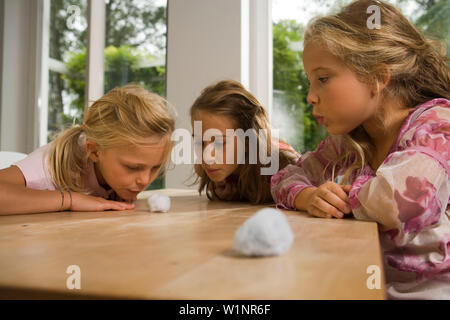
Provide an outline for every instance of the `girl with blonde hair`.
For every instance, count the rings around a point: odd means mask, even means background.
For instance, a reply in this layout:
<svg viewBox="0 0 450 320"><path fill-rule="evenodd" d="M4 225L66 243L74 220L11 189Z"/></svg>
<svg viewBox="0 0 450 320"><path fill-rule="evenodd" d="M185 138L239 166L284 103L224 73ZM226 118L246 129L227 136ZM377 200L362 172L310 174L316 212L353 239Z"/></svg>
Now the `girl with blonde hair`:
<svg viewBox="0 0 450 320"><path fill-rule="evenodd" d="M195 142L199 156L204 161L194 166L200 193L206 189L206 193L209 199L216 200L227 200L248 201L254 204L273 202L270 190L270 180L271 174L264 174L264 169L275 163L262 164L260 157L250 154L256 151L256 144L260 149L258 155L266 154L282 168L291 163L295 163L299 155L288 145L278 140L272 139L272 134L266 111L257 99L237 81L229 80L224 80L209 86L203 90L190 109L190 113L193 127L196 121L200 121L202 128L202 132ZM223 136L222 141L203 141L204 133L211 129L218 130ZM249 133L248 140L243 137L229 135L226 131L231 131L234 135L238 130ZM238 148L239 138L244 150L241 158ZM212 152L207 152L209 147ZM252 164L253 155L255 160ZM249 145L253 143L253 148ZM243 160L238 162L238 158Z"/></svg>
<svg viewBox="0 0 450 320"><path fill-rule="evenodd" d="M29 156L6 169L0 170L0 214L20 214L72 210L79 211L126 210L135 208L131 202L137 199L137 194L148 186L156 177L165 164L172 145L170 138L174 128L174 120L168 109L165 99L136 85L129 85L113 89L96 101L88 109L82 124L74 126L64 131L52 142L32 152Z"/></svg>
<svg viewBox="0 0 450 320"><path fill-rule="evenodd" d="M352 213L355 219L378 222L384 258L388 298L427 298L450 299L450 213L449 209L450 183L450 73L445 54L424 37L396 8L381 1L361 0L350 4L334 15L316 18L309 23L305 32L303 60L310 86L307 100L313 107L313 114L327 129L329 137L322 141L315 151L304 154L295 165L288 166L272 177L272 193L279 207L306 211L313 216L341 218ZM380 28L368 28L366 11L370 6L379 8L381 22ZM342 179L340 183L333 182L338 175Z"/></svg>

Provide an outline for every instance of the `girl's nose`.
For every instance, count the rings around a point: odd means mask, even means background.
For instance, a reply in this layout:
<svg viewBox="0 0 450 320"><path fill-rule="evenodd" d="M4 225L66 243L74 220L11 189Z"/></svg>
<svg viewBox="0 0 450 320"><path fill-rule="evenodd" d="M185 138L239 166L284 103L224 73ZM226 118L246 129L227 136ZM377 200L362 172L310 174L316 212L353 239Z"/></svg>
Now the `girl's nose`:
<svg viewBox="0 0 450 320"><path fill-rule="evenodd" d="M149 171L142 171L142 173L137 177L136 182L139 186L144 187L151 183L152 178L152 174L151 170L147 170Z"/></svg>
<svg viewBox="0 0 450 320"><path fill-rule="evenodd" d="M215 163L215 151L214 144L213 142L209 142L207 143L206 143L204 148L203 151L203 162L207 164L211 164Z"/></svg>
<svg viewBox="0 0 450 320"><path fill-rule="evenodd" d="M312 105L314 105L318 103L319 99L318 95L314 93L314 91L310 89L308 92L307 98L307 102Z"/></svg>

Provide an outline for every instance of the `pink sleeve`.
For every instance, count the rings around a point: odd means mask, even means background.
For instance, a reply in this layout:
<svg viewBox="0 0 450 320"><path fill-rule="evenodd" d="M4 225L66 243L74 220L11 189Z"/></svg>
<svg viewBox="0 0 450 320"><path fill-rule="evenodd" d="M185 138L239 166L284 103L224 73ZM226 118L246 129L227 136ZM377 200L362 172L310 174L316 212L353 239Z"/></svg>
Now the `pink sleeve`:
<svg viewBox="0 0 450 320"><path fill-rule="evenodd" d="M337 136L330 136L321 142L315 151L304 154L298 161L296 165L289 165L271 177L271 192L275 202L279 208L295 210L294 200L300 191L307 187L315 186L319 186L332 177L332 166L328 164L339 155L342 148L342 144L341 137ZM338 170L335 171L337 175Z"/></svg>
<svg viewBox="0 0 450 320"><path fill-rule="evenodd" d="M46 156L45 152L49 146L47 145L37 149L30 154L24 159L13 164L20 169L25 179L27 188L42 190L54 190L56 189L50 174L45 164L46 162Z"/></svg>

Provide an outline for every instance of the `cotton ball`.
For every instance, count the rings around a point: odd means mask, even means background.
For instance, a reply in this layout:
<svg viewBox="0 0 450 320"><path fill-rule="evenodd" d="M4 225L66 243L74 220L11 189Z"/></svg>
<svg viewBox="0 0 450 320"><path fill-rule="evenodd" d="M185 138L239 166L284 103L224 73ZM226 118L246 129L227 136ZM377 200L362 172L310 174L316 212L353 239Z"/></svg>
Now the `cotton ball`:
<svg viewBox="0 0 450 320"><path fill-rule="evenodd" d="M150 196L147 201L149 205L151 213L152 212L168 212L170 209L170 197L164 194L156 193Z"/></svg>
<svg viewBox="0 0 450 320"><path fill-rule="evenodd" d="M282 212L278 210L270 208L264 208L245 221L243 225L237 230L234 237L233 248L240 253L249 256L264 256L279 255L287 252L292 244L294 236L292 231L286 218Z"/></svg>

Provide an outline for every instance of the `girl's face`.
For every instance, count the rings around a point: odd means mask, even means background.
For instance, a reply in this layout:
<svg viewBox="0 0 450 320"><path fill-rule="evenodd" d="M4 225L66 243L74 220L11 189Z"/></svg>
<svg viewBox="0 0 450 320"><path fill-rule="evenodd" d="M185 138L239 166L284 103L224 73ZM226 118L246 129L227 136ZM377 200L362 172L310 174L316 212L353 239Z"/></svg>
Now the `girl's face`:
<svg viewBox="0 0 450 320"><path fill-rule="evenodd" d="M317 119L320 125L324 125L330 134L338 135L348 133L363 123L374 115L376 110L376 106L375 99L370 86L359 81L355 73L345 66L343 62L329 51L325 46L317 44L311 43L305 47L303 54L303 60L306 73L310 82L310 86L307 98L308 102L313 105L313 114Z"/></svg>
<svg viewBox="0 0 450 320"><path fill-rule="evenodd" d="M234 121L229 117L218 115L203 111L197 111L192 118L192 125L194 128L194 121L201 121L202 127L202 136L200 141L194 141L197 150L202 152L203 158L201 154L197 154L197 157L202 157L202 167L210 179L215 182L222 182L234 172L238 169L237 158L237 138L234 138L234 140L228 139L228 142L233 141L235 142L231 144L227 142L226 130L231 129L235 130L236 128ZM222 141L217 140L212 136L211 141L202 141L207 139L203 139L204 133L210 129L215 129L222 137Z"/></svg>
<svg viewBox="0 0 450 320"><path fill-rule="evenodd" d="M102 149L92 142L87 141L86 146L90 158L95 164L97 177L99 184L104 185L106 184L116 192L118 196L127 201L135 201L139 192L143 191L158 175L165 161L165 157L167 150L167 139L162 139L148 138L148 144L136 146L131 144L123 147L114 147Z"/></svg>

